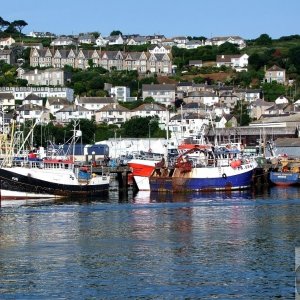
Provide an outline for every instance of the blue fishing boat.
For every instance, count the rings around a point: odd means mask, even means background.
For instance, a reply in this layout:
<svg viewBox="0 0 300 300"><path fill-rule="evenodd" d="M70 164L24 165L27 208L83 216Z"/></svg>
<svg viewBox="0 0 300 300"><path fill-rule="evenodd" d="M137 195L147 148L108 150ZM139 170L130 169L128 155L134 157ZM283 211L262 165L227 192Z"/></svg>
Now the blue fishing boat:
<svg viewBox="0 0 300 300"><path fill-rule="evenodd" d="M273 184L283 186L295 185L300 184L300 180L299 173L285 172L281 172L271 171L270 174L270 180Z"/></svg>
<svg viewBox="0 0 300 300"><path fill-rule="evenodd" d="M274 184L275 185L285 186L294 185L299 185L300 183L300 163L299 159L295 158L287 157L289 156L285 155L273 160L273 168L270 172L270 182Z"/></svg>
<svg viewBox="0 0 300 300"><path fill-rule="evenodd" d="M202 191L231 190L240 190L249 188L252 184L253 172L257 167L257 163L255 159L250 157L243 157L242 153L238 150L222 149L208 145L207 147L196 147L179 156L175 164L171 166L163 166L159 165L153 172L150 177L150 190L157 192L179 192Z"/></svg>

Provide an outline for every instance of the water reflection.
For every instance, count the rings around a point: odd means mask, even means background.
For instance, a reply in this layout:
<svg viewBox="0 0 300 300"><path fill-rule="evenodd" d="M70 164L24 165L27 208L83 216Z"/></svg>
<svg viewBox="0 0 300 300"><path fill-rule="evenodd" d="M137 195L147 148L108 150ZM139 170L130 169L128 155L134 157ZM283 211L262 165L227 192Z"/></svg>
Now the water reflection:
<svg viewBox="0 0 300 300"><path fill-rule="evenodd" d="M250 199L252 196L250 192L248 191L228 191L226 192L216 192L194 193L183 193L185 194L179 193L151 193L150 196L151 202L188 202L193 201L206 202L222 200L232 200L239 199L237 200L246 199Z"/></svg>
<svg viewBox="0 0 300 300"><path fill-rule="evenodd" d="M275 187L264 191L248 191L224 193L163 194L144 192L139 192L120 199L118 190L107 197L88 199L62 199L47 203L0 209L0 292L2 298L51 299L55 298L76 299L213 299L272 299L277 298L288 299L293 296L294 286L295 246L300 246L300 200L298 188L279 189Z"/></svg>
<svg viewBox="0 0 300 300"><path fill-rule="evenodd" d="M297 201L300 197L300 188L296 187L275 187L259 189L254 189L239 191L206 192L201 193L161 193L146 191L141 191L135 192L131 190L127 193L116 190L110 191L108 195L99 197L84 198L70 198L34 199L27 200L5 201L0 202L0 208L10 207L25 206L64 205L93 205L98 203L109 204L124 204L128 203L137 204L172 203L194 203L202 204L209 203L216 204L225 202L228 204L233 203L243 202L244 204L248 201L260 201L264 200L268 201L275 200L288 200Z"/></svg>

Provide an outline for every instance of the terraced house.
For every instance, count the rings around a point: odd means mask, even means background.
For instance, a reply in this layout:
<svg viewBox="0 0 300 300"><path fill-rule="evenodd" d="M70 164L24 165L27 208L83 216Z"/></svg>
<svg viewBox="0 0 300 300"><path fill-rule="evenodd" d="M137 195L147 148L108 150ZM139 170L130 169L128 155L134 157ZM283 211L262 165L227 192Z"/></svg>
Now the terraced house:
<svg viewBox="0 0 300 300"><path fill-rule="evenodd" d="M147 73L172 74L172 57L171 53L166 53L162 54L146 52L136 52L114 51L88 50L79 49L79 50L72 49L68 50L64 49L55 49L47 48L45 49L32 49L30 55L30 66L35 67L47 67L62 68L66 65L69 65L75 68L85 69L89 67L91 63L95 66L100 66L108 70L136 70L140 73Z"/></svg>

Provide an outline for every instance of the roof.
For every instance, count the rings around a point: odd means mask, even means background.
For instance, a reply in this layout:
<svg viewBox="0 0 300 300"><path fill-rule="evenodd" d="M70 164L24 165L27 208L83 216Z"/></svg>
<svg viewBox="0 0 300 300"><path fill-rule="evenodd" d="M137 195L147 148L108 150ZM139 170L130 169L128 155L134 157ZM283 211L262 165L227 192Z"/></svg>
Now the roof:
<svg viewBox="0 0 300 300"><path fill-rule="evenodd" d="M166 111L166 107L162 105L155 103L145 103L132 110L133 111Z"/></svg>
<svg viewBox="0 0 300 300"><path fill-rule="evenodd" d="M48 97L48 101L49 105L69 105L70 103L66 98L50 97Z"/></svg>
<svg viewBox="0 0 300 300"><path fill-rule="evenodd" d="M170 118L170 121L173 121L185 119L203 119L207 116L203 113L186 112L185 111L183 115L179 114L176 115Z"/></svg>
<svg viewBox="0 0 300 300"><path fill-rule="evenodd" d="M37 74L45 73L56 72L65 72L64 70L57 68L48 68L45 70L39 70L37 69L33 70L29 70L25 72L24 71L24 75Z"/></svg>
<svg viewBox="0 0 300 300"><path fill-rule="evenodd" d="M233 118L235 118L235 116L231 114L223 114L225 115L221 116L225 118L227 122L231 120Z"/></svg>
<svg viewBox="0 0 300 300"><path fill-rule="evenodd" d="M24 100L42 100L42 97L39 96L33 93L29 94Z"/></svg>
<svg viewBox="0 0 300 300"><path fill-rule="evenodd" d="M40 111L47 112L50 111L46 108L42 106L34 104L26 104L21 106L16 109L18 111Z"/></svg>
<svg viewBox="0 0 300 300"><path fill-rule="evenodd" d="M231 62L231 59L234 58L239 58L243 56L245 54L239 54L235 55L217 55L216 59L217 63L218 61L221 62Z"/></svg>
<svg viewBox="0 0 300 300"><path fill-rule="evenodd" d="M14 97L12 93L1 93L0 91L0 99L14 99Z"/></svg>
<svg viewBox="0 0 300 300"><path fill-rule="evenodd" d="M265 117L262 119L251 122L251 124L255 124L270 123L287 122L299 122L300 124L300 114L294 114L290 115L269 115Z"/></svg>
<svg viewBox="0 0 300 300"><path fill-rule="evenodd" d="M3 49L5 50L0 50L0 54L3 55L8 55L12 54L12 50L10 49Z"/></svg>
<svg viewBox="0 0 300 300"><path fill-rule="evenodd" d="M266 70L269 71L285 71L285 69L278 67L280 66L274 65L270 68Z"/></svg>
<svg viewBox="0 0 300 300"><path fill-rule="evenodd" d="M253 106L265 106L270 107L274 105L274 102L268 102L261 99L258 99L251 103Z"/></svg>
<svg viewBox="0 0 300 300"><path fill-rule="evenodd" d="M189 92L187 96L188 97L217 97L219 96L215 94L215 93L207 91L192 91L194 92Z"/></svg>
<svg viewBox="0 0 300 300"><path fill-rule="evenodd" d="M300 138L277 138L275 141L276 148L277 147L299 147L300 145Z"/></svg>
<svg viewBox="0 0 300 300"><path fill-rule="evenodd" d="M145 91L159 90L161 91L170 90L174 90L175 92L176 86L175 84L143 84L142 86L142 90Z"/></svg>
<svg viewBox="0 0 300 300"><path fill-rule="evenodd" d="M249 93L247 94L252 93L259 93L263 90L259 89L235 89L235 92L238 93Z"/></svg>
<svg viewBox="0 0 300 300"><path fill-rule="evenodd" d="M284 103L280 103L282 104L275 104L272 106L266 109L266 111L281 110L282 110L290 104Z"/></svg>
<svg viewBox="0 0 300 300"><path fill-rule="evenodd" d="M189 60L189 65L191 65L202 64L202 60Z"/></svg>
<svg viewBox="0 0 300 300"><path fill-rule="evenodd" d="M116 100L114 98L110 97L82 97L78 98L78 103L85 104L90 104L88 103L96 104L94 103L103 104L109 104L116 103Z"/></svg>
<svg viewBox="0 0 300 300"><path fill-rule="evenodd" d="M198 102L191 102L189 103L188 103L182 106L183 111L184 110L193 109L201 109L199 108L205 109L206 107L206 105L202 103Z"/></svg>
<svg viewBox="0 0 300 300"><path fill-rule="evenodd" d="M209 40L214 41L227 41L228 39L243 40L245 40L239 36L220 36L222 37L215 36L217 37L213 37Z"/></svg>
<svg viewBox="0 0 300 300"><path fill-rule="evenodd" d="M191 82L180 82L176 85L179 86L193 86L193 83Z"/></svg>
<svg viewBox="0 0 300 300"><path fill-rule="evenodd" d="M86 111L84 112L91 111L79 105L67 105L65 106L61 109L56 112L56 113L65 112L71 112L82 111Z"/></svg>
<svg viewBox="0 0 300 300"><path fill-rule="evenodd" d="M113 103L115 104L109 104L105 106L99 110L97 111L100 112L110 112L108 111L117 112L115 111L122 112L126 112L130 111L129 109L117 103Z"/></svg>

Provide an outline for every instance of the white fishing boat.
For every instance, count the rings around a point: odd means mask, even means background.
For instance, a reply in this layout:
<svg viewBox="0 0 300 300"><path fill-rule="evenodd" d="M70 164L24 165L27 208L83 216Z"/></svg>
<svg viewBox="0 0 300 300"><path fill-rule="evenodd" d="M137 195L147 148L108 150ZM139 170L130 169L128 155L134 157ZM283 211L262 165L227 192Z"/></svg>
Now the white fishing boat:
<svg viewBox="0 0 300 300"><path fill-rule="evenodd" d="M52 157L42 157L31 153L26 156L22 155L21 156L27 137L21 146L15 154L13 150L14 146L11 147L12 150L7 154L1 164L0 173L1 200L7 200L20 199L69 197L82 196L97 196L109 191L110 174L96 174L93 170L93 166L89 165L83 167L75 161L71 151L73 146L81 135L81 131L76 129L77 124L74 124L73 136L70 142L69 152Z"/></svg>

